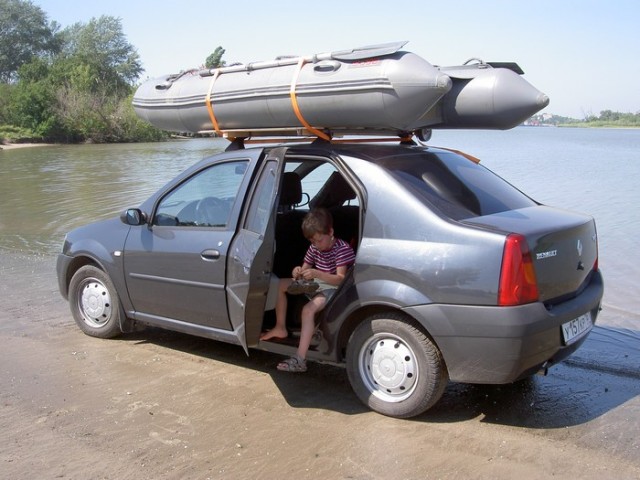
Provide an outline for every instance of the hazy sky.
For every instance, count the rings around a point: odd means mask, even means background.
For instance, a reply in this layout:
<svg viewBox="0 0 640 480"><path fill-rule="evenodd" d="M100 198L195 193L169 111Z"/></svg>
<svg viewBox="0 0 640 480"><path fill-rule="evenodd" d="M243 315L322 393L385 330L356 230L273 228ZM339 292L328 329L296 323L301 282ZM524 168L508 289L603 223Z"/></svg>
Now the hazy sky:
<svg viewBox="0 0 640 480"><path fill-rule="evenodd" d="M145 69L143 79L201 66L218 45L227 50L223 58L227 63L269 60L279 55L305 55L408 39L405 49L416 53L435 65L457 65L473 57L489 61L516 61L523 69L527 80L550 97L551 101L545 112L578 118L607 109L624 112L640 113L640 0L418 0L409 2L370 0L272 1L242 0L229 1L203 0L32 0L63 27L104 15L120 17L128 41L137 48Z"/></svg>

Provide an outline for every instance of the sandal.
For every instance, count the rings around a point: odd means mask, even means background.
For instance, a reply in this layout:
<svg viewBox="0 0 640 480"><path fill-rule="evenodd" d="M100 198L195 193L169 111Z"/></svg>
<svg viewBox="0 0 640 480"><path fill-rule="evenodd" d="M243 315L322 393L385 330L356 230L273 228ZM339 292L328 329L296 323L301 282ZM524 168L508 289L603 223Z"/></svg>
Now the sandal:
<svg viewBox="0 0 640 480"><path fill-rule="evenodd" d="M313 281L299 280L294 280L287 289L287 293L294 295L306 294L310 294L315 292L319 288L319 284Z"/></svg>
<svg viewBox="0 0 640 480"><path fill-rule="evenodd" d="M297 355L292 357L281 362L277 366L277 370L295 373L302 373L307 371L307 367L306 360L302 358Z"/></svg>

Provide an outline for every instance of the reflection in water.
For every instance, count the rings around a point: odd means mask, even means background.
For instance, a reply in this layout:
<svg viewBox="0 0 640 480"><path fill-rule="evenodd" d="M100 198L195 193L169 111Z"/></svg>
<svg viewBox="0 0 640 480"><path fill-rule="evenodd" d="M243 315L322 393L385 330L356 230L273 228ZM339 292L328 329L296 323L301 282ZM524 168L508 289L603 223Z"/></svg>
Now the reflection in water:
<svg viewBox="0 0 640 480"><path fill-rule="evenodd" d="M110 217L131 206L136 206L186 167L207 156L223 150L229 142L221 139L198 139L194 140L146 144L87 145L27 148L1 152L0 204L3 208L0 217L0 247L39 253L55 253L59 251L65 233L75 227L97 220Z"/></svg>

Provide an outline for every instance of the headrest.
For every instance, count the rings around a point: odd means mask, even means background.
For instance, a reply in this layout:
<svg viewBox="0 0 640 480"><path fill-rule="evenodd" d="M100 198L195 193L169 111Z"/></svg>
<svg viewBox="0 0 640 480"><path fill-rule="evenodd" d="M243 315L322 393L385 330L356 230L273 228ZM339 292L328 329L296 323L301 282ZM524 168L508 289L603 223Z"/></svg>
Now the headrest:
<svg viewBox="0 0 640 480"><path fill-rule="evenodd" d="M285 172L282 179L279 205L295 205L301 203L302 199L302 186L300 176L294 172Z"/></svg>
<svg viewBox="0 0 640 480"><path fill-rule="evenodd" d="M356 199L356 194L353 189L345 179L339 172L335 171L331 175L325 184L316 195L311 205L312 208L318 207L322 207L330 209L332 208L341 206L345 201Z"/></svg>

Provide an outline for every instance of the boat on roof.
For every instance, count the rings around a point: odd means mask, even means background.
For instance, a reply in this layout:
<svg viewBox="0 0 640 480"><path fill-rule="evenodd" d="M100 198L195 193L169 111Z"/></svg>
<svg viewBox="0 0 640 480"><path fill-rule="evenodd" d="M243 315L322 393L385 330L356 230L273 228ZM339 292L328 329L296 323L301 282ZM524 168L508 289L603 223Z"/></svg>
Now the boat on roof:
<svg viewBox="0 0 640 480"><path fill-rule="evenodd" d="M406 42L396 42L301 57L285 57L274 60L219 68L189 71L148 80L139 87L133 98L133 106L138 116L163 130L178 132L217 132L220 136L239 137L286 135L313 135L328 139L334 136L361 134L368 135L422 135L430 129L454 128L475 129L509 129L519 124L546 106L550 99L524 79L520 67L514 63L487 63L477 60L459 66L437 67L413 53L402 50Z"/></svg>

